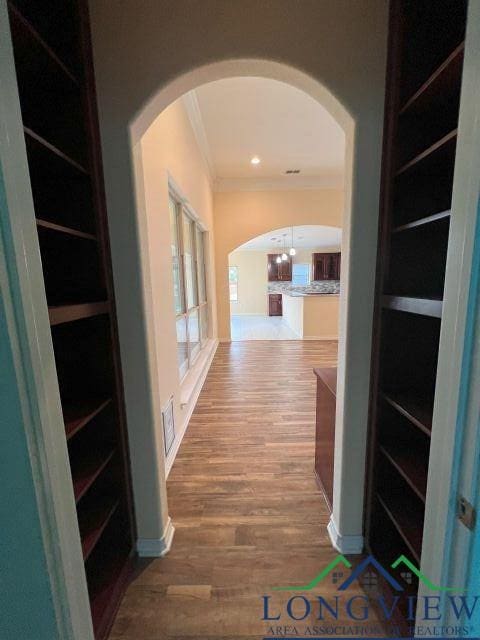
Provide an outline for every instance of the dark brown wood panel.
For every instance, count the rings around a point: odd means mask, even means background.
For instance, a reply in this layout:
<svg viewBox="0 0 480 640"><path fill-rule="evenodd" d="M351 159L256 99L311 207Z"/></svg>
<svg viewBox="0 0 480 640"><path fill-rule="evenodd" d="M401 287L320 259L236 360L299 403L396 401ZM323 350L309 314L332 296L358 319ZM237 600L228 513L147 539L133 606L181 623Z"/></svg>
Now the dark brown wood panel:
<svg viewBox="0 0 480 640"><path fill-rule="evenodd" d="M338 253L316 253L312 254L313 280L340 280L341 253L337 252Z"/></svg>
<svg viewBox="0 0 480 640"><path fill-rule="evenodd" d="M281 260L281 254L267 254L267 269L268 281L291 281L292 277L292 257L288 256L287 260ZM279 262L276 261L280 258Z"/></svg>
<svg viewBox="0 0 480 640"><path fill-rule="evenodd" d="M132 565L135 535L123 397L100 150L87 4L86 0L48 0L43 3L33 0L11 0L8 4L26 148L56 365L77 513L95 634L98 639L106 638Z"/></svg>
<svg viewBox="0 0 480 640"><path fill-rule="evenodd" d="M332 511L333 501L334 446L335 440L335 423L336 401L337 371L336 367L330 368L315 368L314 371L317 381L316 404L316 427L315 450L315 471L330 509Z"/></svg>
<svg viewBox="0 0 480 640"><path fill-rule="evenodd" d="M283 301L282 294L268 294L268 302L269 316L283 316Z"/></svg>
<svg viewBox="0 0 480 640"><path fill-rule="evenodd" d="M388 564L402 552L419 566L421 559L422 538L434 401L454 169L467 5L463 0L447 0L441 3L394 0L391 7L380 212L380 230L370 404L369 449L367 471L367 504L365 526L367 548L382 562ZM412 596L418 586L412 583Z"/></svg>

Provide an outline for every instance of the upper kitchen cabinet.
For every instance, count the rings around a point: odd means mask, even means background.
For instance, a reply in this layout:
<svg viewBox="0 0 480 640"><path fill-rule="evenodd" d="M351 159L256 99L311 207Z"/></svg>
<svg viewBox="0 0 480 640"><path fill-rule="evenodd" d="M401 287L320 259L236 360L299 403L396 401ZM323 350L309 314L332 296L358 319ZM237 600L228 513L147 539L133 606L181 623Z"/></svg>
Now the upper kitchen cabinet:
<svg viewBox="0 0 480 640"><path fill-rule="evenodd" d="M340 277L341 252L336 253L316 253L312 254L313 272L313 280L339 280Z"/></svg>
<svg viewBox="0 0 480 640"><path fill-rule="evenodd" d="M267 259L268 282L277 281L292 281L292 259L290 255L286 261L277 262L277 258L282 254L268 254Z"/></svg>

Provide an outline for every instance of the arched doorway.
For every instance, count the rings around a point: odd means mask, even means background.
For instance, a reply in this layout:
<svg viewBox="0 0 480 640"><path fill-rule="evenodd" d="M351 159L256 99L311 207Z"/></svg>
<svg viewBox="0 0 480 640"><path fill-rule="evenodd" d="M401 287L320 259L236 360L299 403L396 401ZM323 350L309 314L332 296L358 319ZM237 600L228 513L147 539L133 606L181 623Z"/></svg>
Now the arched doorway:
<svg viewBox="0 0 480 640"><path fill-rule="evenodd" d="M171 526L167 513L164 472L160 463L163 448L159 402L152 390L157 389L159 365L154 338L149 272L148 236L141 185L143 180L139 143L143 134L159 113L182 94L203 83L233 76L252 76L273 78L301 89L323 104L343 127L346 137L346 172L343 252L346 257L343 264L342 286L345 294L340 314L342 327L339 354L335 494L332 528L334 543L352 552L361 548L364 470L368 399L370 343L368 339L373 300L379 163L379 144L376 159L372 166L371 127L357 128L363 117L349 114L336 97L318 81L292 66L272 61L239 59L221 61L195 68L172 80L153 95L129 125L128 139L111 139L118 152L114 162L125 160L125 150L129 147L135 179L136 205L126 216L118 216L110 222L114 268L116 280L121 343L123 335L129 338L121 344L124 364L127 407L131 428L130 441L139 538L160 541L156 548L162 549L171 536ZM125 208L120 192L130 201L128 182L111 194L110 210ZM131 316L132 297L138 290L141 313ZM226 270L216 287L217 292L228 289ZM343 447L344 441L353 439L356 447ZM134 236L138 241L127 246L124 239ZM110 171L106 166L107 193ZM360 162L361 157L368 158L367 165ZM228 251L223 260L226 267ZM145 442L149 448L145 457ZM345 388L349 389L345 402Z"/></svg>
<svg viewBox="0 0 480 640"><path fill-rule="evenodd" d="M230 252L228 266L229 273L230 323L232 341L271 340L338 340L340 282L341 228L321 225L301 225L300 213L292 209L292 226L272 229L268 233L249 239ZM330 258L338 261L338 269L332 269L324 274L319 262ZM318 220L322 219L322 212L318 211Z"/></svg>

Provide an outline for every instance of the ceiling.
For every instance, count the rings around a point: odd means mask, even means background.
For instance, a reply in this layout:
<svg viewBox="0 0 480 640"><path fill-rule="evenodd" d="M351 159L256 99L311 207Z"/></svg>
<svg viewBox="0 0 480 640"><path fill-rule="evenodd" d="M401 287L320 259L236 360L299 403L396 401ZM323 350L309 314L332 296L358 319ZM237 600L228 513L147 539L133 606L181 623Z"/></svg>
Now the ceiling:
<svg viewBox="0 0 480 640"><path fill-rule="evenodd" d="M341 187L343 183L344 145L344 135L342 130L325 108L307 94L287 84L274 80L252 77L226 79L203 85L184 96L184 101L198 141L209 166L212 177L219 189L246 184L258 184L260 188L276 188L280 185L289 188ZM261 163L253 167L250 161L253 156L259 156ZM286 170L300 170L299 174L285 175Z"/></svg>
<svg viewBox="0 0 480 640"><path fill-rule="evenodd" d="M341 243L342 232L339 228L317 225L293 226L293 244L296 249L316 249L336 247L340 247ZM269 251L276 252L282 249L284 239L288 250L291 246L292 230L290 227L275 230L257 237L238 247L235 251Z"/></svg>

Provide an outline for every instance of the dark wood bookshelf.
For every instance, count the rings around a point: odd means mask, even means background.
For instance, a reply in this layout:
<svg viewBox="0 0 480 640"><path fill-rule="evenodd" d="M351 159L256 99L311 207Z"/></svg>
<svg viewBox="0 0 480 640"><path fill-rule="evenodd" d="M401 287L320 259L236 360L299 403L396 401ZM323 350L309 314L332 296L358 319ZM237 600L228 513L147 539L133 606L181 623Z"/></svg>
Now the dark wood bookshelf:
<svg viewBox="0 0 480 640"><path fill-rule="evenodd" d="M53 223L46 220L41 219L37 218L36 223L38 227L55 232L61 233L88 240L98 241L95 235L68 227L63 225Z"/></svg>
<svg viewBox="0 0 480 640"><path fill-rule="evenodd" d="M69 164L73 167L78 171L82 173L87 174L88 172L86 168L74 159L57 147L31 129L24 126L24 130L25 136L29 138L41 146L57 156Z"/></svg>
<svg viewBox="0 0 480 640"><path fill-rule="evenodd" d="M381 561L390 562L402 551L420 566L431 435L435 428L433 413L450 221L464 48L467 1L457 0L438 3L411 0L391 0L381 186L379 240L372 360L365 524L366 548ZM411 590L415 596L417 587L414 583Z"/></svg>
<svg viewBox="0 0 480 640"><path fill-rule="evenodd" d="M112 449L105 453L95 452L90 455L83 463L77 464L77 468L72 469L72 473L74 493L77 504L97 479L113 457L116 450Z"/></svg>
<svg viewBox="0 0 480 640"><path fill-rule="evenodd" d="M409 98L400 110L399 115L401 116L408 112L421 113L428 109L429 105L436 100L447 101L458 88L459 79L461 79L464 51L464 42L461 42L452 52L413 95Z"/></svg>
<svg viewBox="0 0 480 640"><path fill-rule="evenodd" d="M12 32L19 28L25 30L30 36L45 52L52 60L72 82L79 84L79 80L68 66L58 56L55 52L40 35L34 27L22 14L16 7L14 2L10 1L8 3Z"/></svg>
<svg viewBox="0 0 480 640"><path fill-rule="evenodd" d="M385 457L394 467L420 499L425 503L425 499L427 480L427 475L421 465L419 465L415 455L415 452L409 449L405 449L391 446L380 445L380 451Z"/></svg>
<svg viewBox="0 0 480 640"><path fill-rule="evenodd" d="M95 399L86 400L70 404L64 404L63 409L67 440L74 436L78 432L87 425L106 407L113 402L111 398L101 400Z"/></svg>
<svg viewBox="0 0 480 640"><path fill-rule="evenodd" d="M457 130L456 128L435 142L404 164L397 170L396 175L398 176L414 168L421 163L430 161L432 162L438 163L443 160L443 156L452 153L452 147L456 146Z"/></svg>
<svg viewBox="0 0 480 640"><path fill-rule="evenodd" d="M451 214L451 210L446 210L426 217L411 221L411 222L397 226L392 229L392 233L397 233L414 229L425 225L429 225L433 223L441 221L449 218Z"/></svg>
<svg viewBox="0 0 480 640"><path fill-rule="evenodd" d="M422 535L421 519L418 518L418 514L412 511L411 502L397 496L394 499L382 497L382 494L377 494L377 498L389 518L408 547L416 563L420 562Z"/></svg>
<svg viewBox="0 0 480 640"><path fill-rule="evenodd" d="M428 316L432 317L441 318L442 312L442 300L431 299L427 298L418 298L403 296L384 295L382 298L382 306L392 310L405 312Z"/></svg>
<svg viewBox="0 0 480 640"><path fill-rule="evenodd" d="M384 400L424 433L429 436L431 435L432 424L433 406L429 405L428 400L412 391L393 391L380 393Z"/></svg>
<svg viewBox="0 0 480 640"><path fill-rule="evenodd" d="M84 516L79 516L79 523L82 543L83 559L87 560L101 537L110 520L116 511L119 505L119 501L114 499L106 499L88 511Z"/></svg>
<svg viewBox="0 0 480 640"><path fill-rule="evenodd" d="M95 316L109 313L110 305L108 301L101 301L99 302L65 305L61 306L49 307L49 316L51 326L83 319Z"/></svg>
<svg viewBox="0 0 480 640"><path fill-rule="evenodd" d="M8 0L9 15L25 141L44 281L71 474L93 623L97 640L104 640L107 636L131 571L135 550L135 531L122 382L99 137L87 0L48 0L46 5L35 0Z"/></svg>

